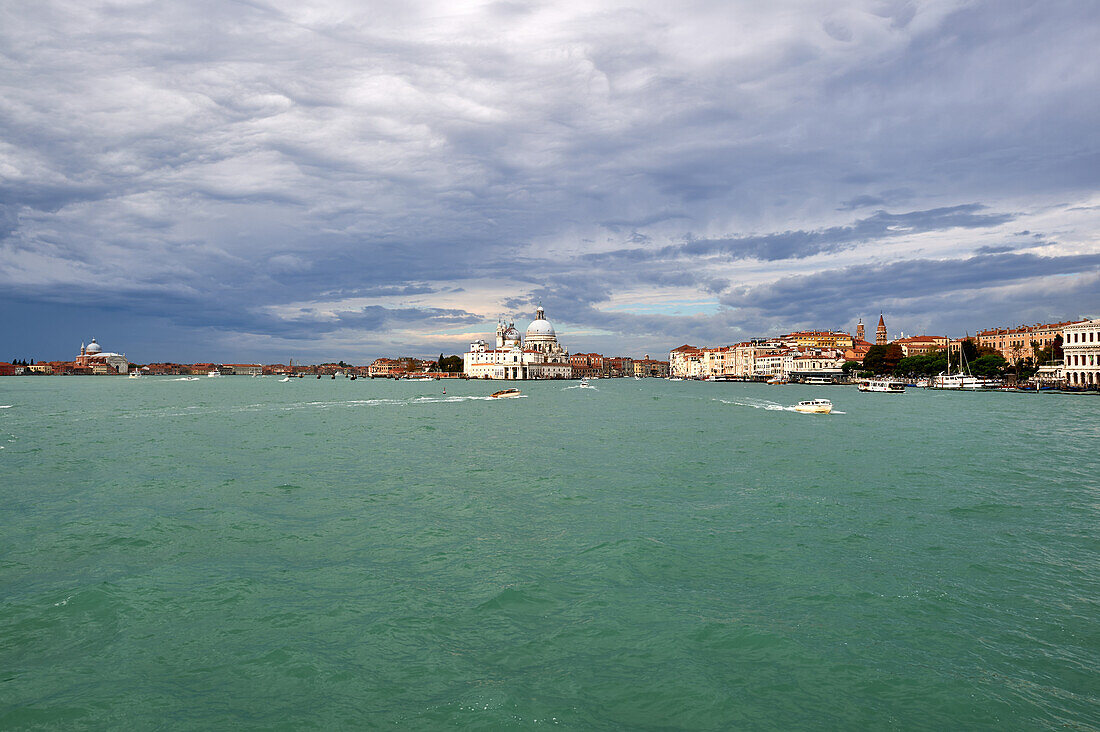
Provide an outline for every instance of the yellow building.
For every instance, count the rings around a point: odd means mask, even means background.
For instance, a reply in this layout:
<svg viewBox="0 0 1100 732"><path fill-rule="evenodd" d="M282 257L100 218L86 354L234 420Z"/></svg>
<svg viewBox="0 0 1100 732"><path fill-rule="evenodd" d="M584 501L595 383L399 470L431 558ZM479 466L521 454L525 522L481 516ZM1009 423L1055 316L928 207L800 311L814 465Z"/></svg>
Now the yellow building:
<svg viewBox="0 0 1100 732"><path fill-rule="evenodd" d="M801 348L835 348L844 349L851 348L854 343L853 337L848 333L844 332L814 331L797 332L782 336L780 340L787 341Z"/></svg>

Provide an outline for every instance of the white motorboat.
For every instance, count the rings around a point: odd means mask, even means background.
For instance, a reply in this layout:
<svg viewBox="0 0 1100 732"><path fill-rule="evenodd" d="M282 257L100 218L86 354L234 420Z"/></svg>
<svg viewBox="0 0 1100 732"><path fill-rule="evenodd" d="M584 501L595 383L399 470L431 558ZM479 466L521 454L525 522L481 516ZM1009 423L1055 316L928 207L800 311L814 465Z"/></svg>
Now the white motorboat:
<svg viewBox="0 0 1100 732"><path fill-rule="evenodd" d="M493 398L512 398L522 396L521 392L515 388L510 388L495 392L490 395Z"/></svg>
<svg viewBox="0 0 1100 732"><path fill-rule="evenodd" d="M586 379L581 379L578 385L581 388L593 388Z"/></svg>
<svg viewBox="0 0 1100 732"><path fill-rule="evenodd" d="M904 393L906 385L904 382L881 379L871 379L859 382L858 386L858 390L868 392L897 393Z"/></svg>
<svg viewBox="0 0 1100 732"><path fill-rule="evenodd" d="M833 406L830 400L824 399L815 399L811 400L801 401L794 407L795 411L804 413L827 414L831 413Z"/></svg>
<svg viewBox="0 0 1100 732"><path fill-rule="evenodd" d="M142 375L140 371L133 371L128 373L128 378L135 379L140 378Z"/></svg>
<svg viewBox="0 0 1100 732"><path fill-rule="evenodd" d="M280 381L279 383L289 382L290 381L290 377L288 376L284 376L284 378L280 379Z"/></svg>
<svg viewBox="0 0 1100 732"><path fill-rule="evenodd" d="M223 376L222 375L219 370L216 369L209 372L208 371L207 377L212 378L219 377Z"/></svg>

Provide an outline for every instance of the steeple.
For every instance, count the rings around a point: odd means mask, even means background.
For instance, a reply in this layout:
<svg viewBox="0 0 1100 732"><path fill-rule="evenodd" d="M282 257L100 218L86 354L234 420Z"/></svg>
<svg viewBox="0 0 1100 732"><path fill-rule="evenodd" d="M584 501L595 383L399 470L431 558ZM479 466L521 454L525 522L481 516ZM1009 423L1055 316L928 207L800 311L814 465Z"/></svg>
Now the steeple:
<svg viewBox="0 0 1100 732"><path fill-rule="evenodd" d="M887 345L887 332L883 316L880 312L880 317L876 332L876 345Z"/></svg>
<svg viewBox="0 0 1100 732"><path fill-rule="evenodd" d="M865 340L865 327L860 317L857 325L856 334L856 338L861 341Z"/></svg>

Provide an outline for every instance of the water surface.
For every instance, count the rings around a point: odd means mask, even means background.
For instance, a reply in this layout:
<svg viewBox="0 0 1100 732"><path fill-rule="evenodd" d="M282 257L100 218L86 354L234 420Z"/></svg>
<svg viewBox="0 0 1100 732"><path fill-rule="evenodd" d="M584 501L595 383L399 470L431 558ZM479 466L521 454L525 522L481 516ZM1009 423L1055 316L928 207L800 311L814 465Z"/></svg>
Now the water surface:
<svg viewBox="0 0 1100 732"><path fill-rule="evenodd" d="M733 728L1100 728L1100 574L1099 399L1085 396L944 393L862 394L851 388L604 379L583 390L562 382L522 383L525 399L487 400L500 383L249 379L14 377L0 380L0 727L271 728ZM838 413L806 416L788 409L801 398L832 398Z"/></svg>

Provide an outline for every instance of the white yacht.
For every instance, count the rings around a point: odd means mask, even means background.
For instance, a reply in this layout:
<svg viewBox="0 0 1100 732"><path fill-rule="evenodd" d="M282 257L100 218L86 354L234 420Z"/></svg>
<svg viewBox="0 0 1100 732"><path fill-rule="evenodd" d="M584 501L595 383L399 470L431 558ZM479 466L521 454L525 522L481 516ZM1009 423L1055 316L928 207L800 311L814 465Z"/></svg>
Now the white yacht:
<svg viewBox="0 0 1100 732"><path fill-rule="evenodd" d="M209 372L208 372L207 376L211 378L220 377L222 376L221 372L217 369L215 367L215 369Z"/></svg>
<svg viewBox="0 0 1100 732"><path fill-rule="evenodd" d="M896 381L885 379L872 379L859 382L858 386L858 390L868 392L897 393L904 393L906 385L904 382Z"/></svg>

